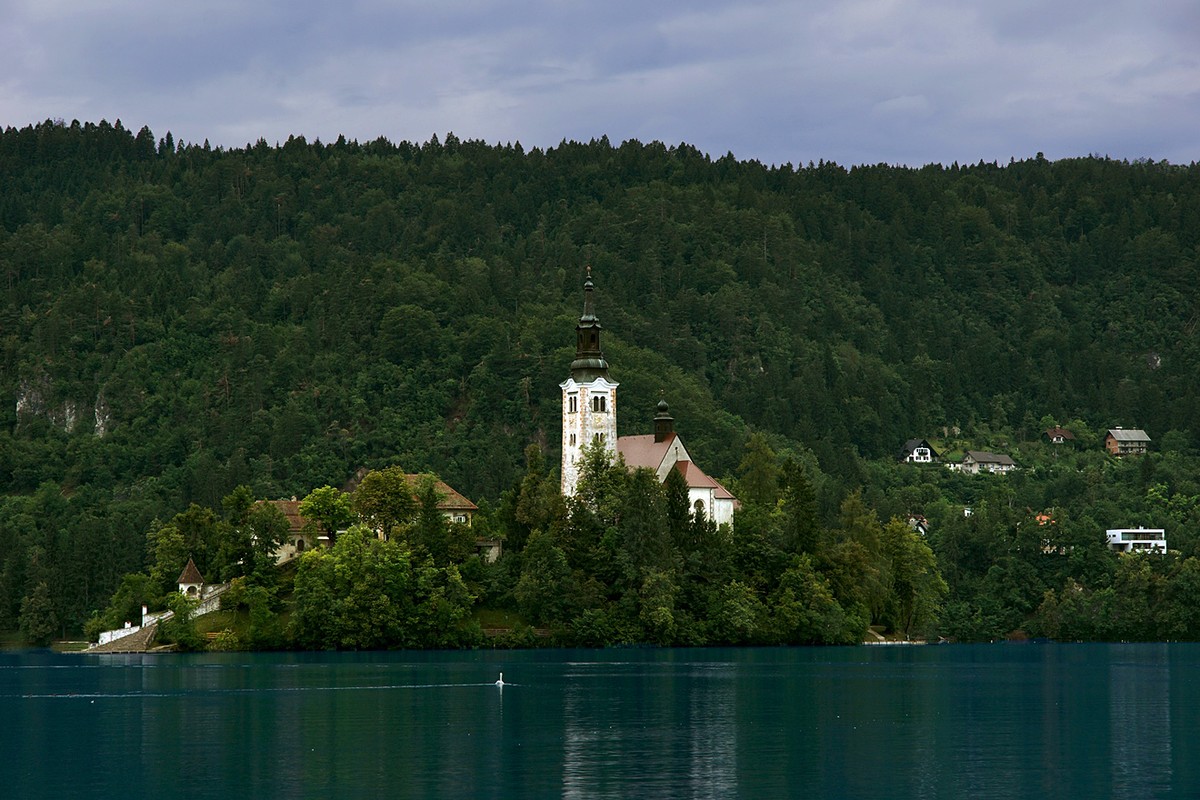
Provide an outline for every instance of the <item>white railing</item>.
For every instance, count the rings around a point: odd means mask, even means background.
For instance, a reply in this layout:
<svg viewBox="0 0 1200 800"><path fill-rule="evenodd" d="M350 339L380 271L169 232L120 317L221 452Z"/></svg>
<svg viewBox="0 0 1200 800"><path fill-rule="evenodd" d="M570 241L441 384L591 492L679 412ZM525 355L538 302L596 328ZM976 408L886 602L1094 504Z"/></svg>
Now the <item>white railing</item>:
<svg viewBox="0 0 1200 800"><path fill-rule="evenodd" d="M122 628L101 632L95 646L103 645L108 643L137 633L149 625L170 620L174 617L174 611L166 611L143 614L141 625L135 626L128 624ZM203 598L192 613L193 617L211 613L219 609L220 598L230 587L229 582L211 587L204 594Z"/></svg>

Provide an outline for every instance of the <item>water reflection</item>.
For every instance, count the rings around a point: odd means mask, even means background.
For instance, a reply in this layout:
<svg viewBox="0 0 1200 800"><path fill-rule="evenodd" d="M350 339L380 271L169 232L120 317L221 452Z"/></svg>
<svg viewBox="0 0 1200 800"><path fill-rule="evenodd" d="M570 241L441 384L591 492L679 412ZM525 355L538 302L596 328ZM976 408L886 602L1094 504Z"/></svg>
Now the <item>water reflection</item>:
<svg viewBox="0 0 1200 800"><path fill-rule="evenodd" d="M111 796L271 797L822 797L971 798L1193 796L1200 793L1200 754L1194 740L1200 706L1200 648L1193 645L1026 646L745 650L205 656L107 659L0 654L0 785L9 797ZM509 683L502 691L493 683L502 668Z"/></svg>
<svg viewBox="0 0 1200 800"><path fill-rule="evenodd" d="M1114 795L1130 797L1170 788L1172 774L1170 662L1165 644L1115 646L1109 669L1110 762Z"/></svg>
<svg viewBox="0 0 1200 800"><path fill-rule="evenodd" d="M720 664L708 669L698 670L704 682L694 682L691 694L691 796L697 798L724 798L737 796L737 751L738 741L735 710L736 702L736 667L731 664Z"/></svg>

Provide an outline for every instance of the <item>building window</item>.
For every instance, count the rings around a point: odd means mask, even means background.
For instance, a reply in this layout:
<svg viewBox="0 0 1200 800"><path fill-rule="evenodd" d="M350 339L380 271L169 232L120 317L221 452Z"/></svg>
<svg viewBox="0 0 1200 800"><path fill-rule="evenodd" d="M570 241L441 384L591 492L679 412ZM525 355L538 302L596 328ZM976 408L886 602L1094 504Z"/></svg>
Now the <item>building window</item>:
<svg viewBox="0 0 1200 800"><path fill-rule="evenodd" d="M574 394L568 395L568 413L576 413L578 410L578 396Z"/></svg>
<svg viewBox="0 0 1200 800"><path fill-rule="evenodd" d="M697 500L694 505L694 515L697 520L701 520L705 519L705 508L702 500Z"/></svg>
<svg viewBox="0 0 1200 800"><path fill-rule="evenodd" d="M607 409L607 398L603 396L592 396L592 411L599 413L606 413Z"/></svg>
<svg viewBox="0 0 1200 800"><path fill-rule="evenodd" d="M593 443L603 443L605 440L605 433L596 433L593 437Z"/></svg>
<svg viewBox="0 0 1200 800"><path fill-rule="evenodd" d="M577 435L573 433L569 435L569 442L572 447L576 446L577 442Z"/></svg>

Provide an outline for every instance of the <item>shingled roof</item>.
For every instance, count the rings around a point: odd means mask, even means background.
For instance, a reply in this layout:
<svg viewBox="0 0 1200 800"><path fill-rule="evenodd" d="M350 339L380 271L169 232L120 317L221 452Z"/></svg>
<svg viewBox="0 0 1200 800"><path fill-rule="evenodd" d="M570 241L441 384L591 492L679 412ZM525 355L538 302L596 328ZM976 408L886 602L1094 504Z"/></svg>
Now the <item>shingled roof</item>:
<svg viewBox="0 0 1200 800"><path fill-rule="evenodd" d="M982 451L967 450L966 454L972 460L981 464L989 463L1004 466L1015 466L1015 463L1010 456L1003 454L998 454Z"/></svg>
<svg viewBox="0 0 1200 800"><path fill-rule="evenodd" d="M661 466L669 450L676 445L677 435L671 432L661 441L656 442L654 434L620 436L617 441L617 450L624 458L626 465L631 469L644 467L657 471ZM683 455L687 455L685 447Z"/></svg>
<svg viewBox="0 0 1200 800"><path fill-rule="evenodd" d="M193 560L190 556L187 564L183 570L177 581L178 584L204 584L205 582Z"/></svg>
<svg viewBox="0 0 1200 800"><path fill-rule="evenodd" d="M278 509L288 520L290 532L294 534L298 532L303 531L307 524L307 520L299 514L299 508L300 502L294 498L290 500L276 500L266 501Z"/></svg>
<svg viewBox="0 0 1200 800"><path fill-rule="evenodd" d="M464 510L473 511L479 510L477 506L443 481L435 480L435 487L441 498L436 506L442 511L460 511ZM406 478L409 484L414 487L418 486L422 475L418 474L406 474Z"/></svg>

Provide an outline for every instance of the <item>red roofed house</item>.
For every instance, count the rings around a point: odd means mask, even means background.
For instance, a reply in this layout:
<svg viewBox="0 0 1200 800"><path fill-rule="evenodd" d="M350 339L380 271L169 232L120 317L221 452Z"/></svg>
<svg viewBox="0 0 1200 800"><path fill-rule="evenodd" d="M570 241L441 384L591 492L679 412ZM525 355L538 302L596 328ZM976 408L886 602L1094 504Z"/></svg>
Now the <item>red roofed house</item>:
<svg viewBox="0 0 1200 800"><path fill-rule="evenodd" d="M299 512L300 502L294 497L289 500L268 501L281 511L289 521L289 537L276 553L277 563L290 560L319 543L326 543L323 536ZM435 487L440 497L438 507L449 522L470 525L479 507L442 480L436 480ZM500 541L479 539L477 543L477 549L482 557L490 563L496 560L501 553ZM352 493L368 470L360 468L346 485L345 490ZM406 474L406 480L415 489L422 475L416 474Z"/></svg>
<svg viewBox="0 0 1200 800"><path fill-rule="evenodd" d="M440 497L438 507L444 514L449 521L467 525L471 525L474 513L478 511L478 506L466 498L443 481L437 479L435 487ZM416 486L421 476L417 474L407 474L406 477L410 485Z"/></svg>
<svg viewBox="0 0 1200 800"><path fill-rule="evenodd" d="M314 525L310 525L306 519L300 515L299 510L300 501L293 497L289 500L273 500L268 502L280 510L287 519L289 524L289 533L287 538L275 554L277 563L283 563L291 560L318 543L319 532Z"/></svg>
<svg viewBox="0 0 1200 800"><path fill-rule="evenodd" d="M462 524L471 525L474 514L478 511L478 507L463 495L435 476L435 488L440 497L438 507L444 514L448 521ZM360 467L342 489L349 493L353 493L369 471L364 467ZM414 491L414 496L423 475L414 473L406 473L405 478Z"/></svg>
<svg viewBox="0 0 1200 800"><path fill-rule="evenodd" d="M1068 441L1075 441L1075 437L1072 432L1060 426L1055 426L1044 431L1044 434L1052 444L1062 444Z"/></svg>
<svg viewBox="0 0 1200 800"><path fill-rule="evenodd" d="M577 326L577 350L567 380L562 383L562 448L561 487L564 495L573 496L576 490L584 447L590 443L600 443L614 459L619 452L630 468L646 467L655 471L660 481L664 481L672 469L680 472L688 485L689 501L694 513L701 514L719 524L731 524L737 501L721 484L704 473L693 461L682 441L674 431L666 402L660 402L655 422L655 432L649 435L616 437L616 397L618 384L610 379L600 343L601 326L595 313L592 295L594 287L589 273L584 285L584 310Z"/></svg>

